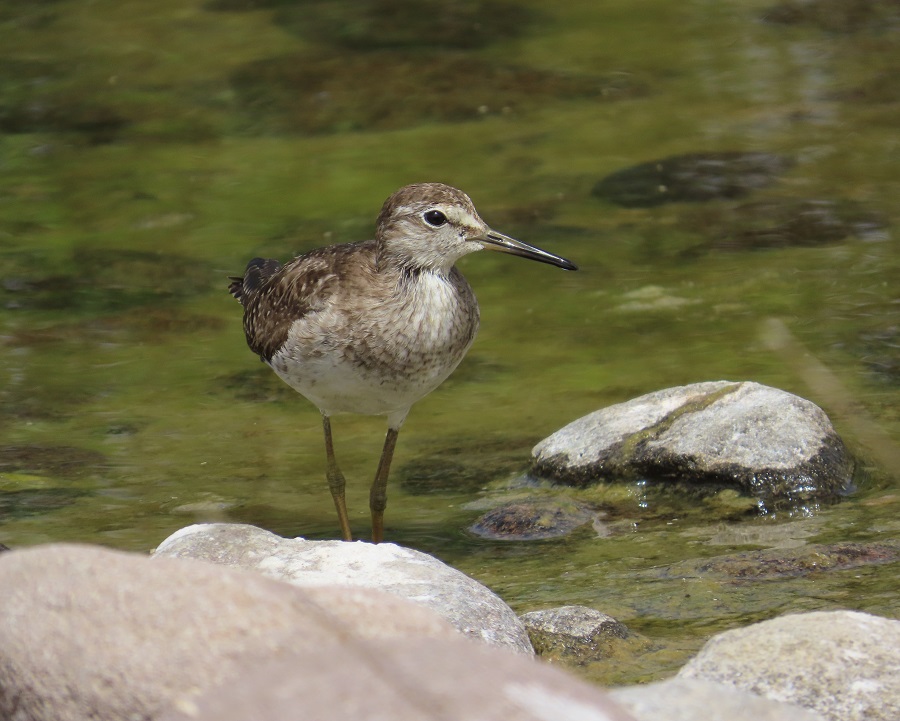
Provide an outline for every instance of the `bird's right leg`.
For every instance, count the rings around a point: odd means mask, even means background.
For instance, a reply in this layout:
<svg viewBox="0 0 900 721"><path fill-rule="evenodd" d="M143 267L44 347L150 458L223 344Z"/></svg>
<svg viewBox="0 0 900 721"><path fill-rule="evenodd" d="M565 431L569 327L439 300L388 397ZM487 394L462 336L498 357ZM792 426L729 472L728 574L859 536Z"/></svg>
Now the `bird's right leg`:
<svg viewBox="0 0 900 721"><path fill-rule="evenodd" d="M323 423L327 461L327 480L336 508L341 529L343 541L352 541L348 515L345 498L345 479L336 462L333 445L330 418L323 413Z"/></svg>

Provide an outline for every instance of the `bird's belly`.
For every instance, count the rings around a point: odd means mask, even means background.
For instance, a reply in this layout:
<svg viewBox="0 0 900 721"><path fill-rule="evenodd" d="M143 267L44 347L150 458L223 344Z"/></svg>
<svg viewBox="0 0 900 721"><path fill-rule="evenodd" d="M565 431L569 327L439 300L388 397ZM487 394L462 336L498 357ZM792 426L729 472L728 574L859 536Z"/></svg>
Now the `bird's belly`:
<svg viewBox="0 0 900 721"><path fill-rule="evenodd" d="M417 401L439 386L454 369L462 358L463 353L453 363L446 359L404 368L401 364L394 368L363 364L351 357L308 357L299 363L275 355L270 364L279 377L328 415L340 413L354 413L368 415L387 415L406 411Z"/></svg>
<svg viewBox="0 0 900 721"><path fill-rule="evenodd" d="M378 308L382 312L351 315L331 309L298 320L291 329L288 340L270 359L269 364L282 379L326 413L356 413L373 415L396 414L406 411L418 400L439 386L459 364L473 341L478 328L478 313L473 297L460 297L459 292L443 280L419 287L420 296L412 296L389 307Z"/></svg>

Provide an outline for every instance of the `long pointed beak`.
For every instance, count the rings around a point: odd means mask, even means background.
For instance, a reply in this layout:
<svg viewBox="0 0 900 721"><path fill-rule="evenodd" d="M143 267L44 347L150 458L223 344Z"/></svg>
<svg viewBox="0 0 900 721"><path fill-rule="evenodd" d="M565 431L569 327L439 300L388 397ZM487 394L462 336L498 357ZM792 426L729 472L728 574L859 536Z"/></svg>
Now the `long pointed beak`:
<svg viewBox="0 0 900 721"><path fill-rule="evenodd" d="M577 270L577 266L569 260L545 251L539 248L488 229L484 234L471 239L482 243L483 248L506 253L553 265L571 271Z"/></svg>

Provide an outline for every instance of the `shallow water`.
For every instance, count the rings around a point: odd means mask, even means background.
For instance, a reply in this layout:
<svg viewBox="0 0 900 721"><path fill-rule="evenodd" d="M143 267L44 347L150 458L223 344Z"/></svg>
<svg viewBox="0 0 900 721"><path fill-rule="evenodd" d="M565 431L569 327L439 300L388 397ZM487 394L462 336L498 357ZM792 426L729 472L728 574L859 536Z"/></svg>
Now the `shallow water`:
<svg viewBox="0 0 900 721"><path fill-rule="evenodd" d="M900 96L893 81L900 59L900 18L893 4L813 2L802 7L764 2L609 3L460 3L454 15L431 6L433 23L413 28L386 20L406 7L403 1L374 3L377 12L349 24L315 3L241 2L53 3L8 2L0 12L4 40L0 76L0 276L4 309L0 322L0 541L14 547L53 541L84 541L146 552L183 524L216 520L254 523L280 534L333 539L338 528L326 486L319 414L257 361L242 341L239 306L226 294L227 279L255 255L283 258L319 245L368 237L383 198L408 181L438 180L464 188L493 227L577 261L578 274L485 252L459 263L482 303L481 336L453 378L414 408L400 436L386 516L388 539L434 554L488 584L520 612L574 602L599 608L651 639L654 649L631 664L589 666L580 672L605 684L668 676L714 632L792 611L849 607L896 617L900 608L896 561L742 582L673 565L750 550L899 539L900 378L897 225L900 214ZM756 516L740 498L677 499L639 485L595 488L578 497L606 510L609 534L601 538L589 525L563 539L516 543L480 540L465 530L495 500L519 493L533 443L585 413L665 386L718 379L753 380L797 393L823 406L858 460L857 492L837 504ZM725 152L764 153L783 162L744 196L624 206L591 193L601 179L625 168L675 155ZM384 433L383 420L347 416L333 422L355 532L368 532L367 497ZM354 16L358 3L330 3Z"/></svg>

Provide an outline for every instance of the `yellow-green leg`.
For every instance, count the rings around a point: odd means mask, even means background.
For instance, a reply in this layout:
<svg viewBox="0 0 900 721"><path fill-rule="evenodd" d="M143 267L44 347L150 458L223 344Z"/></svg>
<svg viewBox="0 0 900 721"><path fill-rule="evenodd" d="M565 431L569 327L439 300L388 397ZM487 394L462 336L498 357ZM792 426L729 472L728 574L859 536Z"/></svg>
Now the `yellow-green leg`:
<svg viewBox="0 0 900 721"><path fill-rule="evenodd" d="M370 493L370 505L372 520L372 541L377 544L383 541L384 534L383 517L387 502L386 493L387 482L393 455L398 435L400 429L389 428L386 436L380 461Z"/></svg>
<svg viewBox="0 0 900 721"><path fill-rule="evenodd" d="M333 446L332 435L329 416L323 414L323 423L327 461L327 480L336 508L341 529L342 539L346 541L351 541L352 537L345 497L345 479L336 462Z"/></svg>

